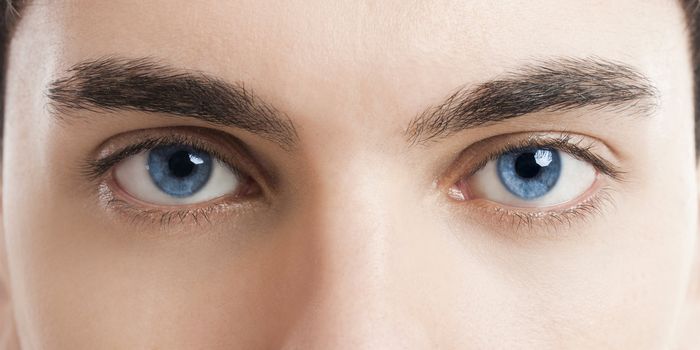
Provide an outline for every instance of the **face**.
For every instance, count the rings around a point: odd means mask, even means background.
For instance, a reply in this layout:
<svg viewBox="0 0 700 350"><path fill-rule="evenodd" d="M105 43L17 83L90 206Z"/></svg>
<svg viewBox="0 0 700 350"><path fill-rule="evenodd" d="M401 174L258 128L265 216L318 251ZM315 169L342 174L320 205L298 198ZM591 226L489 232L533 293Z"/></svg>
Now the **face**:
<svg viewBox="0 0 700 350"><path fill-rule="evenodd" d="M682 10L669 1L549 1L514 3L483 1L286 2L258 1L85 1L30 4L25 10L10 47L7 74L2 199L6 269L20 343L25 349L166 348L170 349L287 348L660 348L672 345L687 300L695 245L697 200L693 130L692 72Z"/></svg>

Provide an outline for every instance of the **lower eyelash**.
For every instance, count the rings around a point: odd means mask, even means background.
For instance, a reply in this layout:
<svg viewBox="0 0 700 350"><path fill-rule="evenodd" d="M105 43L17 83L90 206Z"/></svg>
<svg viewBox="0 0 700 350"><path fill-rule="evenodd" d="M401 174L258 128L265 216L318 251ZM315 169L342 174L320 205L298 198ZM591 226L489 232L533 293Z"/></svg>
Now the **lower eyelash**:
<svg viewBox="0 0 700 350"><path fill-rule="evenodd" d="M499 227L499 231L511 238L528 238L530 232L540 238L544 235L556 239L562 238L560 234L562 227L572 228L575 224L579 224L598 216L607 208L614 208L613 189L609 186L600 186L592 194L572 207L557 210L541 211L529 211L509 208L490 202L476 205L477 210L485 212L492 222L490 227Z"/></svg>
<svg viewBox="0 0 700 350"><path fill-rule="evenodd" d="M159 224L162 226L167 226L171 224L182 224L188 222L198 225L205 223L211 224L209 217L214 208L210 207L191 209L166 210L166 211L151 209L137 209L124 200L114 198L105 203L108 208L127 214L131 224L147 223L150 224Z"/></svg>
<svg viewBox="0 0 700 350"><path fill-rule="evenodd" d="M99 187L99 200L106 209L118 215L127 222L134 226L144 225L148 227L155 224L164 227L168 227L172 225L184 226L189 225L198 226L212 224L211 217L218 215L239 214L253 208L254 204L247 203L230 200L221 201L192 208L185 207L179 208L145 208L137 206L124 199L119 198L114 192L106 179Z"/></svg>

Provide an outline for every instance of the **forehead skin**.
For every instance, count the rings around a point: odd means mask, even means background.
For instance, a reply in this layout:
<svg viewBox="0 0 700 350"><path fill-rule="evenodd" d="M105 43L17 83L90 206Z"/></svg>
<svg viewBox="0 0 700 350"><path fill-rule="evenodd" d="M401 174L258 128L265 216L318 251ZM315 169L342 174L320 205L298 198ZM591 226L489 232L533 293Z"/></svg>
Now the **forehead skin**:
<svg viewBox="0 0 700 350"><path fill-rule="evenodd" d="M98 348L106 343L118 348L276 348L400 348L577 348L654 348L668 342L687 284L696 224L691 72L682 12L672 1L348 1L150 1L39 1L27 7L10 48L3 175L3 207L12 292L21 337L26 348ZM240 81L289 116L299 130L300 150L291 156L249 134L236 132L285 178L281 182L299 193L271 223L244 224L265 233L250 239L145 239L121 225L106 226L74 167L90 151L115 134L140 128L180 124L167 118L143 118L127 112L119 117L63 124L48 116L45 86L77 62L111 55L157 58L175 66L206 72L232 82ZM466 144L508 131L572 130L604 141L629 173L628 181L617 188L615 209L585 226L571 226L563 239L503 242L480 227L467 227L426 193L433 178ZM560 57L600 57L627 63L649 77L659 90L660 106L653 117L629 120L567 119L566 126L552 115L469 131L429 149L407 150L403 133L411 119L458 87L485 81L530 60ZM221 235L236 229L215 224L210 230Z"/></svg>
<svg viewBox="0 0 700 350"><path fill-rule="evenodd" d="M255 1L173 3L154 1L143 4L112 2L71 1L69 5L34 5L29 14L46 12L42 26L52 28L46 40L53 43L52 49L61 51L50 70L59 71L83 59L115 54L158 57L180 66L204 71L236 81L243 81L293 115L297 124L330 127L335 125L361 134L394 126L398 129L406 125L385 115L401 115L407 119L428 102L434 102L456 87L492 77L524 61L561 55L576 57L599 56L645 68L650 77L667 76L663 62L648 62L650 46L659 51L683 49L682 23L680 10L661 0L642 4L621 2L611 4L547 1L512 3L458 1L450 2L334 2L320 5L304 1L281 4Z"/></svg>

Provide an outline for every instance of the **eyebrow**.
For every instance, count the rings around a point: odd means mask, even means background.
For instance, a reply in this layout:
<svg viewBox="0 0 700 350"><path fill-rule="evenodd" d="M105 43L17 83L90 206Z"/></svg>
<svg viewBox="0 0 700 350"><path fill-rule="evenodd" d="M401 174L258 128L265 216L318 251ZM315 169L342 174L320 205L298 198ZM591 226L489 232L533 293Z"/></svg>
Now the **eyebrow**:
<svg viewBox="0 0 700 350"><path fill-rule="evenodd" d="M55 114L64 115L70 110L86 110L98 112L115 112L121 110L128 110L157 113L178 117L188 117L219 125L238 128L260 136L276 143L285 149L289 149L296 143L298 136L293 124L288 117L255 95L241 83L232 84L216 77L197 71L181 69L166 65L151 57L133 58L126 58L110 56L81 62L68 69L65 76L50 82L47 94L49 105Z"/></svg>
<svg viewBox="0 0 700 350"><path fill-rule="evenodd" d="M558 58L540 61L517 68L495 79L470 87L464 87L447 97L443 102L424 111L409 123L405 134L411 144L424 144L444 138L464 130L499 122L537 112L564 112L583 108L610 109L648 115L655 109L658 103L658 95L657 90L648 78L632 67L624 63L593 57L579 59L573 58Z"/></svg>

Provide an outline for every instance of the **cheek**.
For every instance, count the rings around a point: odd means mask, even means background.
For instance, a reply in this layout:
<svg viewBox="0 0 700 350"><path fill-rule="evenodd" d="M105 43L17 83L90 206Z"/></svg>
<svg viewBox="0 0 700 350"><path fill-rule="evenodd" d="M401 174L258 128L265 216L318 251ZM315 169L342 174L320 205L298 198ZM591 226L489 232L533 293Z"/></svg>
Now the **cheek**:
<svg viewBox="0 0 700 350"><path fill-rule="evenodd" d="M302 285L295 284L303 270L291 274L281 269L280 242L273 240L256 247L237 248L225 238L227 231L208 232L206 237L171 240L138 238L139 233L121 227L113 228L94 221L78 206L44 194L45 207L34 203L18 203L7 226L10 236L8 248L11 252L12 286L23 340L40 348L100 348L107 344L116 348L148 348L152 347L179 348L270 348L266 342L283 332L281 327L288 322L283 315L298 314L293 303L280 303L278 291L284 289L286 296L305 293Z"/></svg>
<svg viewBox="0 0 700 350"><path fill-rule="evenodd" d="M498 339L504 343L525 338L542 348L555 343L564 348L665 348L671 339L674 323L683 304L689 278L692 253L697 233L697 204L694 161L686 155L690 152L675 152L659 149L657 154L650 152L639 156L626 181L615 185L611 192L612 205L605 204L602 212L569 226L563 225L545 237L537 233L524 237L509 233L504 236L495 235L486 228L479 231L468 225L454 227L455 235L464 237L465 250L458 253L465 260L457 264L455 282L469 278L465 283L449 286L454 294L447 299L456 301L451 307L461 319L454 327L469 323L480 334L502 331ZM672 150L693 149L689 136L680 143L665 143ZM653 164L665 164L671 167L657 166Z"/></svg>
<svg viewBox="0 0 700 350"><path fill-rule="evenodd" d="M576 240L579 246L563 249L536 269L547 272L537 283L540 290L550 289L532 297L539 300L544 310L550 310L551 321L568 325L563 329L573 336L601 340L598 346L605 344L602 339L620 339L620 347L646 347L653 343L657 347L666 347L672 335L672 328L685 299L697 232L697 201L694 164L687 151L674 151L693 149L689 137L681 142L666 141L667 148L641 151L630 175L613 193L614 205L587 229L577 234L583 241ZM601 329L605 329L607 334L599 334Z"/></svg>
<svg viewBox="0 0 700 350"><path fill-rule="evenodd" d="M499 329L508 334L498 338L506 342L512 334L514 339L528 339L542 349L554 343L564 348L664 348L670 339L673 325L684 299L689 273L691 250L693 243L692 216L685 217L680 221L669 222L654 215L654 207L636 206L632 203L620 202L619 209L596 224L590 224L584 229L559 232L567 237L560 240L514 243L510 241L491 241L474 271L466 271L471 283L459 287L464 295L474 295L474 301L487 310L478 312L477 327L485 324L484 335ZM475 314L474 305L464 305L463 314ZM658 220L639 220L644 217L657 218ZM456 294L452 300L463 300Z"/></svg>

